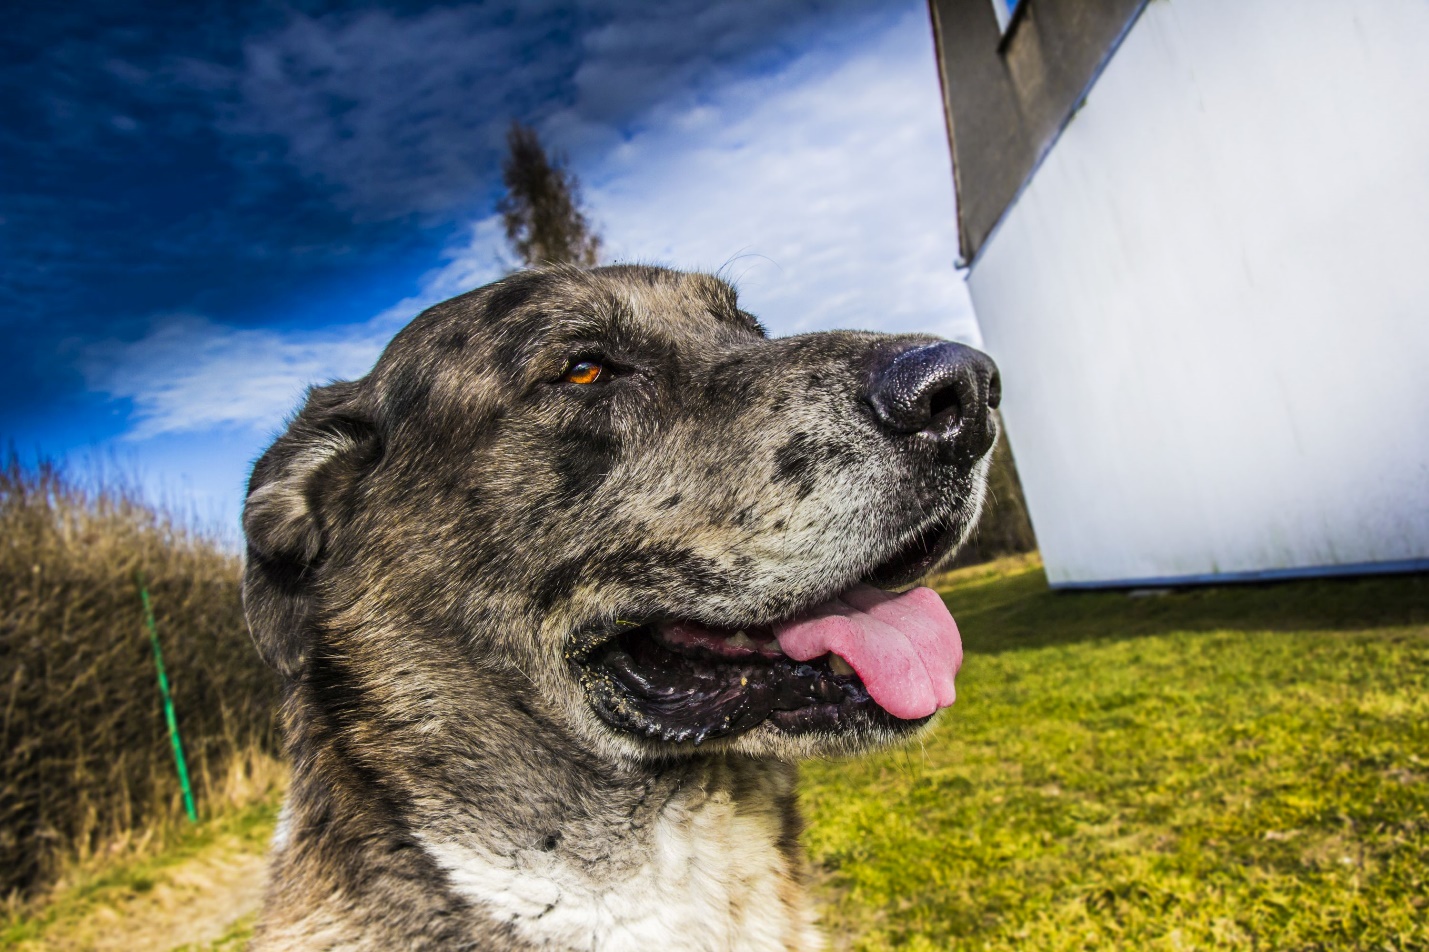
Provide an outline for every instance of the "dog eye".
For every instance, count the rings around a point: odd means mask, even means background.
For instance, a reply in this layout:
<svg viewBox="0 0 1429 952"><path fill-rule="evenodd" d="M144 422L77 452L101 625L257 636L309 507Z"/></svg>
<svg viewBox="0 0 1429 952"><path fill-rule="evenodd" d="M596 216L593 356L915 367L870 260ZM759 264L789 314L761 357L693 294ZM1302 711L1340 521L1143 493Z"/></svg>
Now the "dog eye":
<svg viewBox="0 0 1429 952"><path fill-rule="evenodd" d="M586 385L595 383L604 377L605 369L599 362L591 361L580 361L570 366L562 378L564 382Z"/></svg>

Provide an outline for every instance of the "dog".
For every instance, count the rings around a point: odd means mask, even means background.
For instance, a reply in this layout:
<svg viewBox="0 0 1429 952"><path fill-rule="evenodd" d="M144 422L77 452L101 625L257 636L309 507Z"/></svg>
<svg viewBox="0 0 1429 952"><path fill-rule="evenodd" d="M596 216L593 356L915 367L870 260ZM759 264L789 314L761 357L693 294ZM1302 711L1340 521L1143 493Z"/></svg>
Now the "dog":
<svg viewBox="0 0 1429 952"><path fill-rule="evenodd" d="M720 278L628 264L587 270L561 266L521 272L428 309L396 335L366 378L311 389L301 410L254 466L244 507L246 616L259 653L284 676L283 724L293 778L272 847L268 890L252 949L798 950L822 947L805 889L793 764L802 757L855 754L912 737L951 699L962 647L943 603L926 587L894 592L944 564L978 518L997 424L1000 378L985 354L935 337L838 331L772 339Z"/></svg>

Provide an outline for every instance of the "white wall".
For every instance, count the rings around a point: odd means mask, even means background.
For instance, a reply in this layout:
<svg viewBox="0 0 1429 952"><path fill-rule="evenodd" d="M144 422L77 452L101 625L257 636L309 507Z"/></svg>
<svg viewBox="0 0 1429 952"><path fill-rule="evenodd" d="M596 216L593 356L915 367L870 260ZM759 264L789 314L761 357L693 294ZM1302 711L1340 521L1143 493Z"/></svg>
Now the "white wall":
<svg viewBox="0 0 1429 952"><path fill-rule="evenodd" d="M1052 584L1190 577L1422 561L1429 568L1429 1L1406 0L1152 0L1023 194L973 265L969 285L988 349L1004 368L1006 419Z"/></svg>

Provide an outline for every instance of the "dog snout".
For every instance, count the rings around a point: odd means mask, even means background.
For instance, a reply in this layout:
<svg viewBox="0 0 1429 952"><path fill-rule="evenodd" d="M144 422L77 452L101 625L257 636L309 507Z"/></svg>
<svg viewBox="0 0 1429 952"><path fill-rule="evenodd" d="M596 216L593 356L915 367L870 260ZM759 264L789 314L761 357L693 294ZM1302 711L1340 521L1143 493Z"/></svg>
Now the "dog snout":
<svg viewBox="0 0 1429 952"><path fill-rule="evenodd" d="M996 435L989 417L1000 401L1001 389L999 373L992 359L978 350L957 343L944 341L905 349L874 371L868 399L880 424L886 431L899 436L919 435L936 443L941 457L948 460L976 458L987 452Z"/></svg>

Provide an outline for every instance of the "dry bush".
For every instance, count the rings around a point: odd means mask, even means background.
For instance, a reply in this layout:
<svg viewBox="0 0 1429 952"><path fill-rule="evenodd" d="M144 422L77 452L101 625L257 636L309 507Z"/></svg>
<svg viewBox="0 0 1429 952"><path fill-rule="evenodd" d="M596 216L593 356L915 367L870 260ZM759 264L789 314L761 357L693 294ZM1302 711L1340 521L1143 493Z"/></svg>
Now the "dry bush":
<svg viewBox="0 0 1429 952"><path fill-rule="evenodd" d="M1005 434L997 443L989 476L988 494L981 517L971 537L954 561L955 567L979 564L1006 556L1034 551L1037 545L1014 460Z"/></svg>
<svg viewBox="0 0 1429 952"><path fill-rule="evenodd" d="M142 572L151 596L199 811L242 796L267 771L275 750L276 681L258 659L246 634L239 597L240 560L219 543L114 483L86 486L49 463L27 468L12 454L0 472L0 792L0 895L21 896L52 880L66 862L181 817L182 803L135 576Z"/></svg>

